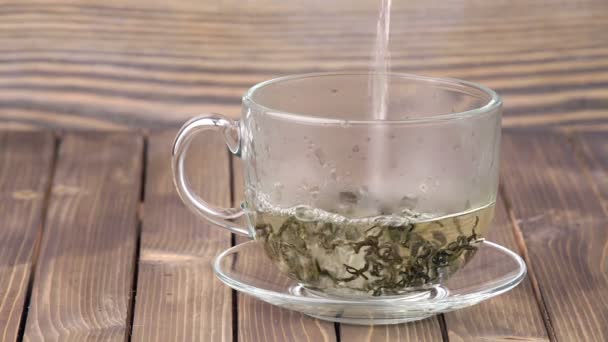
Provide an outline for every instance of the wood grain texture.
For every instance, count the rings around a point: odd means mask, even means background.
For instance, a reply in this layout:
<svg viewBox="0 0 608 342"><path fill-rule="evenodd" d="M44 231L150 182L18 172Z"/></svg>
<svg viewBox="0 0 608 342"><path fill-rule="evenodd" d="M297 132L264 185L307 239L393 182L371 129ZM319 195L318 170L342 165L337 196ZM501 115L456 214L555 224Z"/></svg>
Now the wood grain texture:
<svg viewBox="0 0 608 342"><path fill-rule="evenodd" d="M232 311L231 290L215 277L212 270L212 260L221 252L230 247L231 237L229 232L204 221L186 208L174 189L170 164L171 146L176 130L152 134L148 141L148 155L138 279L132 341L177 341L232 341ZM192 144L187 161L187 168L193 188L207 200L218 205L226 206L230 205L229 161L225 146L219 137L203 136Z"/></svg>
<svg viewBox="0 0 608 342"><path fill-rule="evenodd" d="M302 342L331 342L337 340L334 324L309 317L298 312L283 309L261 301L245 294L237 293L238 303L238 342L272 341L281 342L285 341ZM239 205L244 197L243 168L240 159L233 157L233 189L235 205ZM235 242L240 243L248 241L246 237L237 236ZM259 268L253 259L249 267ZM274 276L269 273L269 277Z"/></svg>
<svg viewBox="0 0 608 342"><path fill-rule="evenodd" d="M142 137L124 134L87 134L83 135L67 135L61 142L38 263L36 269L24 339L26 341L124 341L128 333L127 315L131 298L133 272L137 233L136 211L139 199L140 179L142 159Z"/></svg>
<svg viewBox="0 0 608 342"><path fill-rule="evenodd" d="M430 341L428 342L442 341L441 327L436 316L423 320L410 323L396 325L374 326L369 326L341 325L341 341L366 342L387 341L402 341L423 342Z"/></svg>
<svg viewBox="0 0 608 342"><path fill-rule="evenodd" d="M538 282L539 293L548 312L550 327L559 341L608 341L608 309L608 301L605 295L608 291L608 269L606 264L608 247L607 214L603 210L598 193L594 191L594 183L585 176L585 166L577 156L573 147L565 134L511 132L504 138L502 179L511 214L517 227L523 234L530 263L529 267L533 276Z"/></svg>
<svg viewBox="0 0 608 342"><path fill-rule="evenodd" d="M295 73L368 69L373 44L378 2L363 0L308 1L234 0L210 1L72 0L38 0L12 1L2 2L0 17L0 126L114 129L174 126L201 112L219 112L238 116L241 93L254 84L270 78ZM581 125L608 121L605 111L608 89L608 2L601 0L480 1L476 0L412 0L393 2L391 48L394 71L461 78L482 83L497 90L505 99L505 126L512 127Z"/></svg>
<svg viewBox="0 0 608 342"><path fill-rule="evenodd" d="M0 132L0 216L2 220L0 230L0 341L16 341L26 298L26 294L37 243L40 236L44 202L52 171L54 151L54 140L51 134L43 132Z"/></svg>
<svg viewBox="0 0 608 342"><path fill-rule="evenodd" d="M586 132L574 135L574 140L578 147L583 159L588 167L588 174L594 186L594 190L597 192L605 212L608 216L608 134L600 132Z"/></svg>
<svg viewBox="0 0 608 342"><path fill-rule="evenodd" d="M527 277L518 287L502 295L469 308L459 310L445 314L445 319L450 342L481 341L549 341L548 335L530 281ZM488 233L487 239L517 252L518 248L502 199L497 202L494 224Z"/></svg>

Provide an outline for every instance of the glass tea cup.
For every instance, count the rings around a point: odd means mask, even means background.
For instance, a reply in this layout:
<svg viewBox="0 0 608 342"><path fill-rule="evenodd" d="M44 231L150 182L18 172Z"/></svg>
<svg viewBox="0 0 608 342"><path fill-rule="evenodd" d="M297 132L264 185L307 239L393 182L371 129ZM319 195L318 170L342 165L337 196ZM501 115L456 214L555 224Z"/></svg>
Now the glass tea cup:
<svg viewBox="0 0 608 342"><path fill-rule="evenodd" d="M332 295L380 296L397 295L440 284L473 257L491 222L497 194L502 104L497 94L486 87L465 81L424 77L404 74L323 73L282 77L255 85L243 96L242 119L235 121L218 114L206 114L188 121L179 132L174 143L172 164L177 191L186 205L204 218L231 231L259 240L270 259L274 261L280 270L310 290ZM245 201L240 208L220 208L208 203L191 191L184 173L184 159L191 139L199 132L222 132L230 151L243 159L245 180ZM374 77L383 77L387 83L385 112L380 118L373 108L370 88ZM243 215L247 217L248 227L238 226L233 220Z"/></svg>

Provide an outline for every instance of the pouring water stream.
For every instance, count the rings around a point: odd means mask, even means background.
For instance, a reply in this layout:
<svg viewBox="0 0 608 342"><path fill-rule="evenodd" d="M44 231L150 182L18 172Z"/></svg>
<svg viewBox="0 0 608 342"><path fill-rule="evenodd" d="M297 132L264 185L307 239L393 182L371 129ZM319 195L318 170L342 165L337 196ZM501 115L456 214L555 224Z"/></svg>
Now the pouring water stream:
<svg viewBox="0 0 608 342"><path fill-rule="evenodd" d="M390 55L389 51L390 29L390 17L392 0L381 0L377 23L375 44L372 55L369 85L369 92L371 99L371 111L372 115L375 120L388 120L389 90ZM379 196L385 191L380 187L387 182L382 180L382 175L378 170L384 169L389 158L386 149L390 148L389 141L385 131L382 126L374 127L369 147L368 166L368 173L370 176L370 192L375 196Z"/></svg>

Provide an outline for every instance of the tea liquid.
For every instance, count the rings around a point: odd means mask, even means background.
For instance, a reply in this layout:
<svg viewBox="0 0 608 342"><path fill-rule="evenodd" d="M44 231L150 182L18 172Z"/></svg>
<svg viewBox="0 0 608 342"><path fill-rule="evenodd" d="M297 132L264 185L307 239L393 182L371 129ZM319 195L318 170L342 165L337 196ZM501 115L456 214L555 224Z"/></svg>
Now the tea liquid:
<svg viewBox="0 0 608 342"><path fill-rule="evenodd" d="M310 287L320 289L343 289L375 295L397 294L410 288L439 283L458 269L474 255L493 217L494 203L480 208L440 217L414 213L407 210L398 214L359 218L348 217L306 206L298 206L286 209L261 208L252 216L255 226L256 239L262 241L267 254L284 273Z"/></svg>

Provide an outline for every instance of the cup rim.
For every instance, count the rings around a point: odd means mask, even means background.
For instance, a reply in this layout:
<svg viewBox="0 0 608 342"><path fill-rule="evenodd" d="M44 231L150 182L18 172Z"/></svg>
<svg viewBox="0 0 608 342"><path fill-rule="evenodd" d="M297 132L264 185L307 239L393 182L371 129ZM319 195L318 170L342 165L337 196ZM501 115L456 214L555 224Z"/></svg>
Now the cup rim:
<svg viewBox="0 0 608 342"><path fill-rule="evenodd" d="M495 91L487 87L477 83L451 78L422 76L413 74L393 72L384 73L366 72L321 72L319 73L308 73L284 76L275 78L258 83L250 88L242 98L243 102L271 116L292 121L296 121L314 124L339 125L401 124L426 123L431 122L461 119L479 116L487 113L491 113L502 106L502 99ZM348 120L314 116L306 114L289 112L265 106L253 100L254 93L259 90L269 85L291 80L318 77L341 76L346 76L350 75L358 76L383 75L391 77L398 77L423 82L447 85L463 89L467 88L476 90L485 93L490 98L483 106L460 112L455 113L443 114L397 120L380 120L376 119L362 120Z"/></svg>

